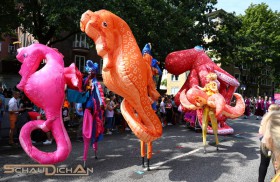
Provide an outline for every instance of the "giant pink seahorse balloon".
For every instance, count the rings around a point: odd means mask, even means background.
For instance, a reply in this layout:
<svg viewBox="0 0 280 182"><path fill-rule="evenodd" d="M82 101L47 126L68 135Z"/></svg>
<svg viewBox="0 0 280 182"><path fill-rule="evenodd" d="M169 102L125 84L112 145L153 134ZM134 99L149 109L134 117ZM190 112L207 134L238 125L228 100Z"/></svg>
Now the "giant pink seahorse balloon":
<svg viewBox="0 0 280 182"><path fill-rule="evenodd" d="M65 84L69 85L73 88L81 89L82 79L82 75L76 68L74 64L70 65L68 68L64 68L63 55L54 49L41 44L34 44L20 49L19 48L17 58L22 64L19 74L23 77L17 87L18 89L22 90L33 103L45 111L46 120L37 120L26 123L21 130L20 137L19 139L22 147L29 156L36 161L43 164L54 164L65 160L71 152L72 146L68 135L64 127L62 117L61 109L63 104L65 93ZM57 150L53 152L44 152L33 146L30 138L31 132L36 129L41 129L46 132L50 130L57 144ZM38 68L42 60L46 61L45 67L37 71Z"/></svg>

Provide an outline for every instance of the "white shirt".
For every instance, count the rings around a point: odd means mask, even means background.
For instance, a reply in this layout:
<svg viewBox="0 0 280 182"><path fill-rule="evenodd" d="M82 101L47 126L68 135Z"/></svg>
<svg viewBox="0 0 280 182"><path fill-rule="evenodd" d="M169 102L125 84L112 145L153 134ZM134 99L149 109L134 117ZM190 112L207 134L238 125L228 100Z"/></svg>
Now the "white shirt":
<svg viewBox="0 0 280 182"><path fill-rule="evenodd" d="M106 117L114 117L114 110L110 111L109 109L106 109ZM113 110L114 104L114 102L112 101L110 101L109 106L106 107L111 107Z"/></svg>
<svg viewBox="0 0 280 182"><path fill-rule="evenodd" d="M7 110L12 111L18 111L19 109L17 100L13 97L9 100L8 104L9 108L8 106L9 109Z"/></svg>
<svg viewBox="0 0 280 182"><path fill-rule="evenodd" d="M165 103L162 101L160 104L160 111L161 113L165 113Z"/></svg>

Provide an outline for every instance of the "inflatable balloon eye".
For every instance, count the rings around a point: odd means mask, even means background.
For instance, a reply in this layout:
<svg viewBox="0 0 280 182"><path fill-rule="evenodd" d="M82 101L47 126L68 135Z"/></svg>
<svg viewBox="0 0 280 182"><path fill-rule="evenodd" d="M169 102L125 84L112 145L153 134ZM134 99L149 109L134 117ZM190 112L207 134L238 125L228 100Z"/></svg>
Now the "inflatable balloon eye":
<svg viewBox="0 0 280 182"><path fill-rule="evenodd" d="M150 68L151 61L148 65L144 60L136 41L127 23L119 17L109 11L103 10L94 12L86 11L82 16L80 22L81 30L85 32L95 42L98 55L104 59L102 73L104 83L108 89L121 96L125 99L121 102L121 112L134 133L141 141L141 155L143 159L146 153L145 148L146 143L148 147L147 156L148 162L152 155L152 141L153 141L162 136L162 126L160 121L151 106L151 100L157 100L160 95L156 90L155 85L153 81L151 67ZM105 28L102 22L106 22L108 26ZM135 111L137 112L137 116L135 115Z"/></svg>
<svg viewBox="0 0 280 182"><path fill-rule="evenodd" d="M63 55L56 50L41 44L32 44L32 45L18 50L19 53L16 58L22 63L19 73L22 77L21 81L17 86L20 90L24 91L25 95L36 105L45 111L46 120L37 120L26 123L21 130L19 139L22 147L29 156L36 161L43 164L54 164L65 160L71 151L71 144L67 133L64 127L62 119L61 110L65 95L64 96L65 83L70 84L72 88L80 90L81 88L81 73L72 65L68 68L64 68ZM57 144L57 150L53 152L44 152L33 146L30 138L31 132L36 129L41 129L46 132L51 131L52 134ZM46 59L46 65L41 69L37 71L39 65L43 59Z"/></svg>

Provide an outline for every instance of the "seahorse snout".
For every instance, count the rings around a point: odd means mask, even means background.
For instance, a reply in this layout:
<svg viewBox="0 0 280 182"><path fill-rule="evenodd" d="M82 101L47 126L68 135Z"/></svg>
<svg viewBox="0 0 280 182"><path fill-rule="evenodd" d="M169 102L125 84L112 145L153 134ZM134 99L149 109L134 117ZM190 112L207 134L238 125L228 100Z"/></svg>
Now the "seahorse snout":
<svg viewBox="0 0 280 182"><path fill-rule="evenodd" d="M80 27L82 29L80 30L84 32L87 24L90 20L92 16L93 12L89 10L86 11L86 12L82 14L80 22Z"/></svg>

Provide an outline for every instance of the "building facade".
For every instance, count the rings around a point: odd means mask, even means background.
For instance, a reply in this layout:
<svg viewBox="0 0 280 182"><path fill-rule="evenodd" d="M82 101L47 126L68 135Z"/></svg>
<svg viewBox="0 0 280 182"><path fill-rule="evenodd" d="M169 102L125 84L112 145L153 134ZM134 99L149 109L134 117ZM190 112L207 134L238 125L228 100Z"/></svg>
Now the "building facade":
<svg viewBox="0 0 280 182"><path fill-rule="evenodd" d="M20 69L21 64L16 58L17 49L22 47L26 47L34 43L38 42L30 33L22 31L19 27L12 36L3 36L4 40L0 42L0 85L2 85L8 89L13 88L19 82L21 78L18 73ZM65 66L69 66L71 63L75 63L75 64L83 74L85 72L85 68L86 60L91 60L99 64L99 69L98 80L102 82L101 69L102 71L102 62L101 58L97 54L93 42L83 33L79 33L74 35L63 41L56 43L50 46L59 50L58 51L64 55L64 62ZM44 62L42 60L41 67L44 66Z"/></svg>

